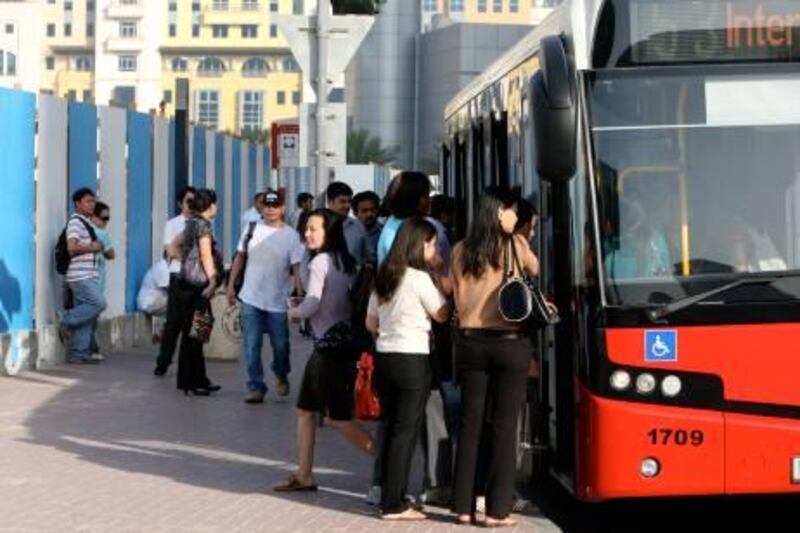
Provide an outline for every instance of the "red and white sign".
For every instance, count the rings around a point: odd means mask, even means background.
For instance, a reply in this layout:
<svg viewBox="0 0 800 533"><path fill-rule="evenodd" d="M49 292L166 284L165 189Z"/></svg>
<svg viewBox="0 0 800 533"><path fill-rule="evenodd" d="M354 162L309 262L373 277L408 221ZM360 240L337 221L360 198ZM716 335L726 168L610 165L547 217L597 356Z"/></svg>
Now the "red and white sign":
<svg viewBox="0 0 800 533"><path fill-rule="evenodd" d="M272 168L276 169L286 167L298 167L300 163L300 129L298 124L287 124L273 123L271 131L272 141Z"/></svg>

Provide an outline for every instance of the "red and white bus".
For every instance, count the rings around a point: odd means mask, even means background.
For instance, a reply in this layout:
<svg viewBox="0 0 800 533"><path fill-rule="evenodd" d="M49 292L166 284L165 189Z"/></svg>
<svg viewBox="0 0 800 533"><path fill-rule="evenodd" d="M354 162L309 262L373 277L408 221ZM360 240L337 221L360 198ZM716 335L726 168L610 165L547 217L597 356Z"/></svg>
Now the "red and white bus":
<svg viewBox="0 0 800 533"><path fill-rule="evenodd" d="M448 103L441 165L446 192L458 199L458 231L465 231L478 194L491 183L515 187L538 207L541 218L535 242L543 266L539 282L560 308L562 322L537 334L542 373L525 422L520 454L523 464L537 434L549 458L549 471L580 499L588 501L661 496L800 492L800 2L789 0L569 0ZM531 431L533 412L542 412L541 431Z"/></svg>

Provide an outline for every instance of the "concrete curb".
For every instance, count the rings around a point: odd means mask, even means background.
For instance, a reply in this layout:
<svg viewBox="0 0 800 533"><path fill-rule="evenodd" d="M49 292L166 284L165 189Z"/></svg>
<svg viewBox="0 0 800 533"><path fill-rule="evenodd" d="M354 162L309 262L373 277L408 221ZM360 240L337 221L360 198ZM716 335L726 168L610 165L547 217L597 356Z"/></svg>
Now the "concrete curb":
<svg viewBox="0 0 800 533"><path fill-rule="evenodd" d="M14 376L23 371L52 369L66 362L66 348L59 339L57 325L48 325L36 330L24 330L0 335L0 376ZM141 313L100 319L97 332L98 343L103 353L111 353L129 350L133 348L152 348L155 357L158 347L153 341L154 334L159 333L163 324L163 319L153 318ZM241 344L234 341L229 331L226 336L223 320L224 313L215 297L215 308L217 318L212 335L212 341L206 347L206 359L235 362L241 355Z"/></svg>

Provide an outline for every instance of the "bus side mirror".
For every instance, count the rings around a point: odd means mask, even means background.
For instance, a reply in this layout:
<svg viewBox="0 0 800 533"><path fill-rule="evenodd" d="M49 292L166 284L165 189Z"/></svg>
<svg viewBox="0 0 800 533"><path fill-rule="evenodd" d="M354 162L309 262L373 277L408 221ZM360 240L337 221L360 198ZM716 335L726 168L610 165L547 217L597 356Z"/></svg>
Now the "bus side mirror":
<svg viewBox="0 0 800 533"><path fill-rule="evenodd" d="M542 39L539 55L540 69L532 78L532 111L534 123L534 135L536 151L536 169L542 179L553 182L570 180L576 172L577 134L577 119L575 87L569 62L561 40L558 36L549 36Z"/></svg>

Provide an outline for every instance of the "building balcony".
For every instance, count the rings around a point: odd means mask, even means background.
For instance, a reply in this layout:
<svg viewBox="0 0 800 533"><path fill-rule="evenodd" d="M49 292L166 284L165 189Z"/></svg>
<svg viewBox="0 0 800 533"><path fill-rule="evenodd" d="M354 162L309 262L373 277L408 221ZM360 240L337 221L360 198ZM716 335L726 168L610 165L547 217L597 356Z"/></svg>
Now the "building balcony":
<svg viewBox="0 0 800 533"><path fill-rule="evenodd" d="M145 8L142 1L134 2L131 0L114 0L111 4L106 7L105 12L108 19L116 20L119 19L140 19L144 17L145 13Z"/></svg>
<svg viewBox="0 0 800 533"><path fill-rule="evenodd" d="M256 25L263 22L263 4L248 4L244 6L236 0L236 3L220 4L212 1L205 3L202 8L201 24L206 25Z"/></svg>
<svg viewBox="0 0 800 533"><path fill-rule="evenodd" d="M144 47L144 40L140 37L131 38L113 37L109 37L105 42L105 50L110 53L131 52L141 52Z"/></svg>

